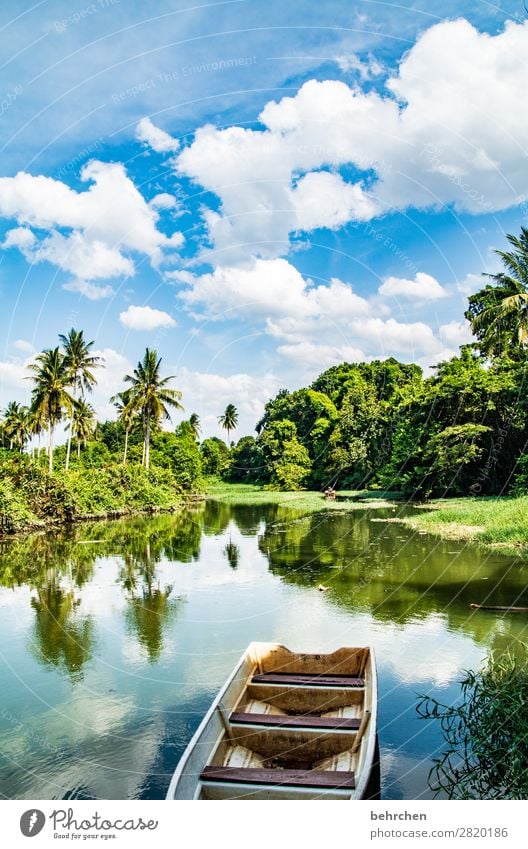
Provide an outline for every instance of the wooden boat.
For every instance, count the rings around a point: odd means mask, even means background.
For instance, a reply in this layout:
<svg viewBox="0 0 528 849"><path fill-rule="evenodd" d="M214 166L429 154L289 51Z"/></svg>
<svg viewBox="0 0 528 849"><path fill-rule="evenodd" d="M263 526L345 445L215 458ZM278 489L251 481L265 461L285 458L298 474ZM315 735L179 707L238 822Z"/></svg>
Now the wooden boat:
<svg viewBox="0 0 528 849"><path fill-rule="evenodd" d="M248 799L361 799L367 796L376 754L377 683L374 654L370 648L341 648L329 654L294 653L281 645L266 643L251 643L214 701L184 753L170 782L167 799L189 800Z"/></svg>

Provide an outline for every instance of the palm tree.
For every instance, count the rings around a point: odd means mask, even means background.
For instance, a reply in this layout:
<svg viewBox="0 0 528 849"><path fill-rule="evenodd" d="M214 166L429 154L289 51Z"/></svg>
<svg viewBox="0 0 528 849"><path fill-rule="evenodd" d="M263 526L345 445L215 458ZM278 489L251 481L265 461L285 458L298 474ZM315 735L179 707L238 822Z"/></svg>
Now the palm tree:
<svg viewBox="0 0 528 849"><path fill-rule="evenodd" d="M9 440L9 445L11 451L15 446L21 452L27 439L28 433L28 410L17 402L11 401L6 408L2 426L4 434Z"/></svg>
<svg viewBox="0 0 528 849"><path fill-rule="evenodd" d="M236 428L238 421L238 412L236 408L233 404L228 404L223 414L218 417L218 421L227 432L227 443L229 448L230 442L230 432Z"/></svg>
<svg viewBox="0 0 528 849"><path fill-rule="evenodd" d="M143 360L139 362L132 375L125 375L124 380L131 385L127 391L130 395L129 408L140 414L144 428L144 465L148 471L150 463L150 441L151 427L159 424L160 419L170 420L169 406L182 411L183 408L179 402L183 394L179 390L168 388L168 384L174 376L161 378L160 369L162 358L158 359L156 351L147 348Z"/></svg>
<svg viewBox="0 0 528 849"><path fill-rule="evenodd" d="M201 426L199 417L197 413L192 413L189 419L189 424L197 441L200 435L201 430Z"/></svg>
<svg viewBox="0 0 528 849"><path fill-rule="evenodd" d="M86 446L87 441L93 433L96 426L95 415L95 411L93 407L82 399L75 402L70 425L70 437L75 436L77 443L77 457L80 458L80 452L81 442Z"/></svg>
<svg viewBox="0 0 528 849"><path fill-rule="evenodd" d="M45 423L43 417L42 411L38 411L30 408L27 415L28 425L28 433L31 438L37 436L37 445L31 449L32 459L38 458L40 453L40 439Z"/></svg>
<svg viewBox="0 0 528 849"><path fill-rule="evenodd" d="M32 394L32 410L48 427L49 472L53 471L53 440L54 428L61 421L64 410L70 417L75 403L73 397L65 390L70 382L70 372L66 365L64 356L57 347L53 349L48 349L40 353L28 367L33 372L34 388Z"/></svg>
<svg viewBox="0 0 528 849"><path fill-rule="evenodd" d="M485 275L494 281L494 285L489 285L469 298L469 308L464 316L471 322L471 330L478 338L482 352L491 356L498 355L507 351L525 353L528 343L528 228L522 226L520 236L507 235L507 239L513 247L512 251L495 251L502 261L507 271Z"/></svg>
<svg viewBox="0 0 528 849"><path fill-rule="evenodd" d="M128 444L129 434L136 418L137 414L131 403L130 389L125 391L118 393L110 399L118 413L118 419L123 425L125 429L125 439L123 459L123 465L125 465L127 460Z"/></svg>
<svg viewBox="0 0 528 849"><path fill-rule="evenodd" d="M95 342L86 342L82 331L77 331L72 327L67 335L60 334L59 338L63 347L65 364L70 376L70 380L73 390L73 399L77 400L78 392L83 399L85 392L91 392L97 381L92 371L103 363L102 358L92 355L90 351ZM65 468L68 469L71 449L71 439L74 434L73 427L70 427L67 445Z"/></svg>

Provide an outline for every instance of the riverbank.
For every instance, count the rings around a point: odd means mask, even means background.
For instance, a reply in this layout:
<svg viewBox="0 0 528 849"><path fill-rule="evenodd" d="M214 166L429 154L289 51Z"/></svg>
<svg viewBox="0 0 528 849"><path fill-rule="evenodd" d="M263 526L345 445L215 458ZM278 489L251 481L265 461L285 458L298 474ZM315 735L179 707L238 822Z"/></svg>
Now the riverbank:
<svg viewBox="0 0 528 849"><path fill-rule="evenodd" d="M181 508L185 495L170 470L154 467L148 471L141 466L134 464L126 465L111 463L103 467L62 469L52 474L28 461L24 456L15 461L11 459L0 466L0 534L5 536L92 519L113 518L144 513L170 512Z"/></svg>
<svg viewBox="0 0 528 849"><path fill-rule="evenodd" d="M407 517L397 520L415 530L430 533L446 539L464 540L481 543L494 548L519 549L528 552L528 495L516 498L504 497L470 498L434 501L420 507L412 517Z"/></svg>
<svg viewBox="0 0 528 849"><path fill-rule="evenodd" d="M266 489L261 486L249 484L231 484L215 480L208 480L206 484L206 496L208 500L220 501L230 504L256 505L261 504L275 504L288 505L309 512L313 512L324 509L333 510L349 510L366 509L378 507L392 507L401 494L395 492L346 490L337 492L335 501L325 497L324 493L315 491L281 491Z"/></svg>

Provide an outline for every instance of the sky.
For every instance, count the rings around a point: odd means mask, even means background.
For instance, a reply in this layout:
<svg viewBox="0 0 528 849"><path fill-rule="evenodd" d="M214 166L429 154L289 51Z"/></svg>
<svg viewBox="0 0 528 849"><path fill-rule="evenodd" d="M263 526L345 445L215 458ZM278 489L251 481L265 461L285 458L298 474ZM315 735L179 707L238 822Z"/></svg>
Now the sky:
<svg viewBox="0 0 528 849"><path fill-rule="evenodd" d="M528 84L528 16L521 2L330 0L324 1L234 0L212 3L159 0L154 4L125 0L4 0L0 9L0 409L13 399L28 403L27 365L37 351L58 345L58 334L81 327L105 361L92 401L100 417L115 417L109 400L149 346L162 356L162 370L183 393L184 418L198 412L204 436L222 435L217 418L233 402L240 416L235 438L252 433L267 400L283 387L292 390L309 384L330 365L390 357L420 364L427 373L471 338L464 317L468 296L501 267L494 250L506 247L506 235L528 225L528 111L524 105Z"/></svg>

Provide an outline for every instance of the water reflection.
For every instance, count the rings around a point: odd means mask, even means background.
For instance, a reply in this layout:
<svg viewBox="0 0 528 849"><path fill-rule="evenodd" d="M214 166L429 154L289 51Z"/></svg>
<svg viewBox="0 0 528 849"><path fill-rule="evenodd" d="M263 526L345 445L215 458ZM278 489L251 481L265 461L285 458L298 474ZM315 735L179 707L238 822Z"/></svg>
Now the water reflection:
<svg viewBox="0 0 528 849"><path fill-rule="evenodd" d="M94 621L89 617L79 617L76 612L81 600L76 599L74 591L63 587L55 581L54 576L49 582L37 589L37 594L31 598L31 605L35 613L35 619L31 644L38 660L47 665L50 664L66 670L73 680L81 680L84 664L91 658L94 644L95 632Z"/></svg>
<svg viewBox="0 0 528 849"><path fill-rule="evenodd" d="M527 562L454 542L442 542L384 521L398 516L392 509L307 513L290 505L206 503L184 513L78 525L74 529L0 542L0 643L6 660L0 667L0 682L7 712L0 714L0 792L9 797L162 797L175 764L213 696L250 639L278 640L295 648L328 649L338 644L373 643L380 668L380 738L385 798L418 798L426 792L426 776L435 748L442 743L436 729L418 721L414 711L418 693L442 691L444 698L456 697L456 681L465 667L477 664L489 647L503 648L524 639L526 617L471 611L470 602L528 605L528 567ZM91 764L89 777L82 766L87 758ZM319 583L330 589L318 593Z"/></svg>

